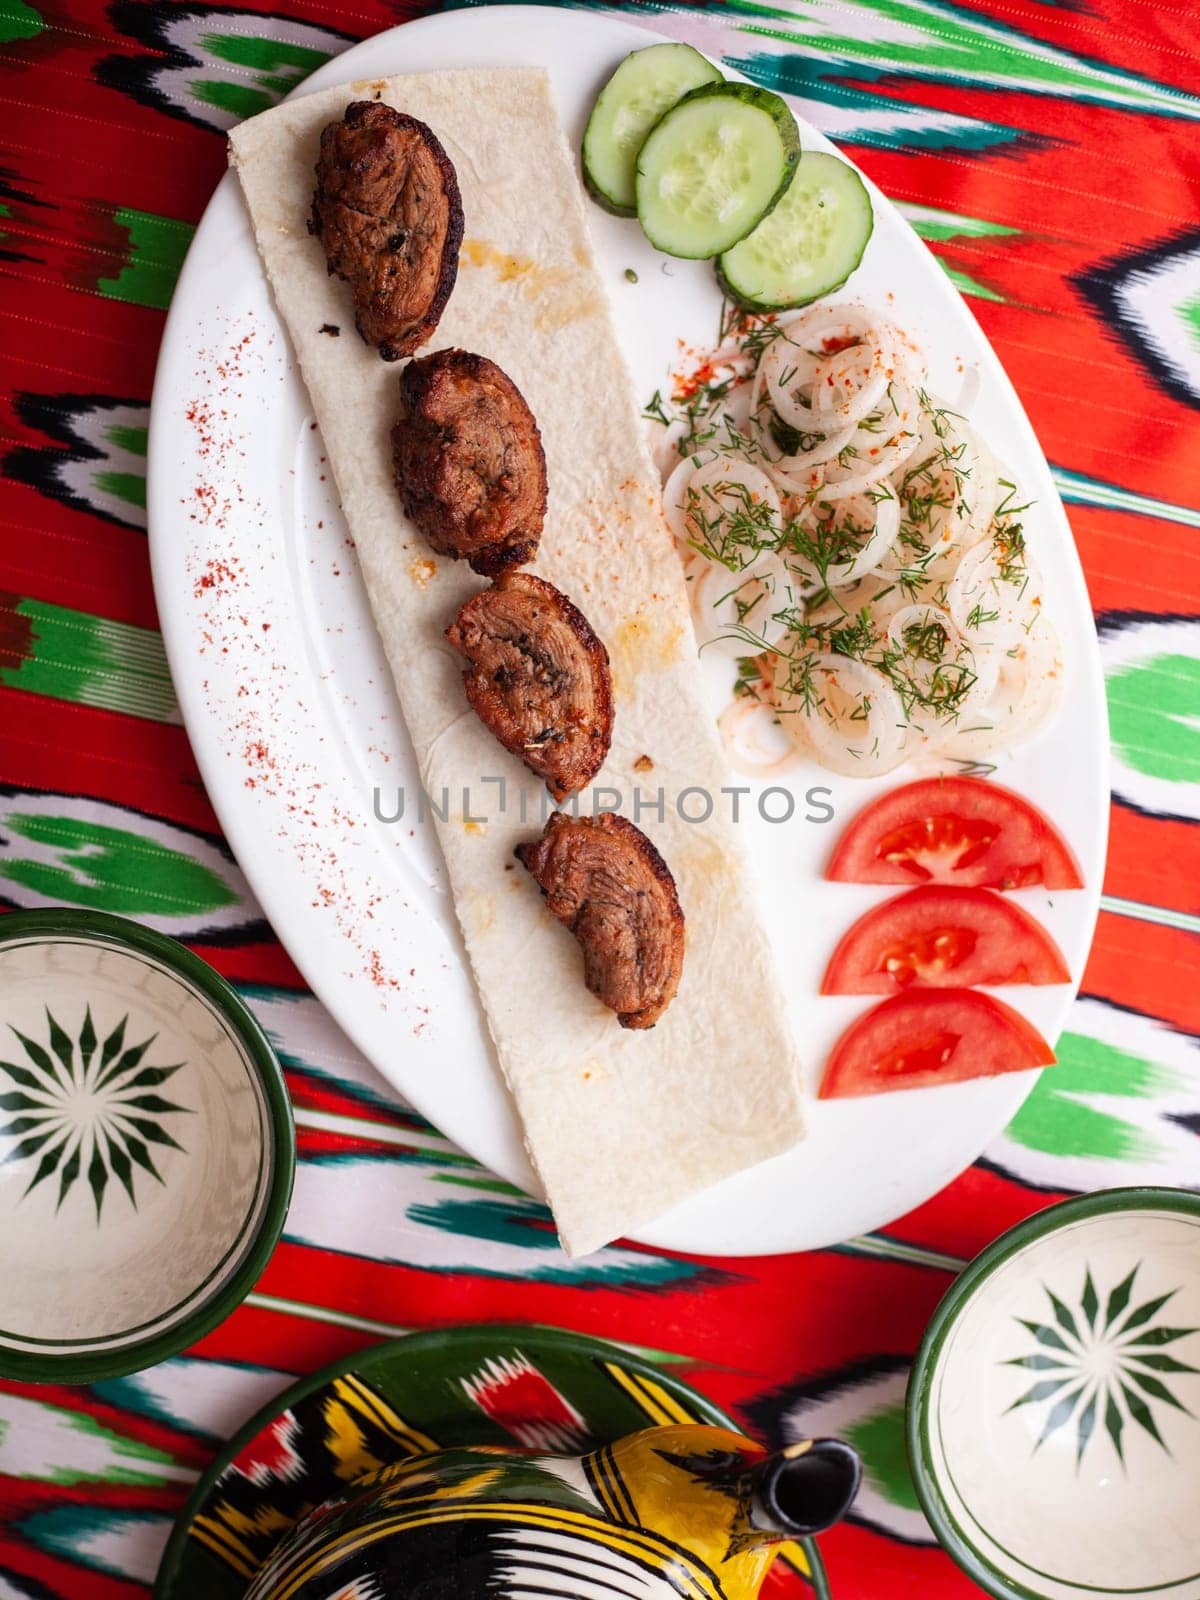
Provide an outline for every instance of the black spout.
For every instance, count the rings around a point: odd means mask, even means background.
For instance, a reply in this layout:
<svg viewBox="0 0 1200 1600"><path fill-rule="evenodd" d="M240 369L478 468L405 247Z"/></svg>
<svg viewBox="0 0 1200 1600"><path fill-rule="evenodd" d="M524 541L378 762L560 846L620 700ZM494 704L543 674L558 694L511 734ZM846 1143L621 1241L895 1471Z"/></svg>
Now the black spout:
<svg viewBox="0 0 1200 1600"><path fill-rule="evenodd" d="M771 1456L751 1470L751 1526L788 1539L816 1534L834 1525L846 1515L857 1493L861 1479L861 1461L854 1449L838 1439L802 1440Z"/></svg>

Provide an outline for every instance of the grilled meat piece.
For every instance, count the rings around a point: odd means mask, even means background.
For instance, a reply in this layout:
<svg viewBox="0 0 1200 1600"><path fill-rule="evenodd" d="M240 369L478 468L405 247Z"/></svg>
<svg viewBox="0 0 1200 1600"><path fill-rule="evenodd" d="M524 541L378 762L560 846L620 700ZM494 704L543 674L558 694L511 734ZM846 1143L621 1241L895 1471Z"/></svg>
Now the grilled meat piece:
<svg viewBox="0 0 1200 1600"><path fill-rule="evenodd" d="M556 802L589 784L604 763L611 740L613 709L608 653L582 613L553 585L526 572L503 573L490 587L466 601L445 636L471 663L463 678L466 695L476 713L501 744L544 780Z"/></svg>
<svg viewBox="0 0 1200 1600"><path fill-rule="evenodd" d="M684 953L684 919L671 873L651 841L627 819L608 813L592 819L554 812L539 840L516 847L515 855L538 882L554 915L570 929L582 947L587 988L616 1013L623 1028L644 1029L655 1025L675 995L682 972Z"/></svg>
<svg viewBox="0 0 1200 1600"><path fill-rule="evenodd" d="M463 231L463 213L455 169L437 138L425 124L379 101L352 101L341 120L328 124L322 133L309 231L322 240L329 270L350 284L358 333L388 361L409 355L432 337L455 283Z"/></svg>
<svg viewBox="0 0 1200 1600"><path fill-rule="evenodd" d="M489 577L533 559L539 543L546 506L546 467L538 425L518 389L501 369L485 357L451 348L414 360L401 375L402 414L392 433L395 478L407 513L436 552L467 561L476 572Z"/></svg>

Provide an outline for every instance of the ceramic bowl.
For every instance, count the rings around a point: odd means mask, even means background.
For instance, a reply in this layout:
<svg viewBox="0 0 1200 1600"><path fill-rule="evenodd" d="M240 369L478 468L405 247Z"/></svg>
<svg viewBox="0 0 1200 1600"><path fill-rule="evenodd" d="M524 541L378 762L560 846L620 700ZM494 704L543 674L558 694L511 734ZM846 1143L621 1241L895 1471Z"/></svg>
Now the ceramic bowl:
<svg viewBox="0 0 1200 1600"><path fill-rule="evenodd" d="M972 1579L1001 1600L1097 1600L1102 1597L1198 1600L1200 1588L1200 1196L1179 1190L1121 1189L1080 1197L1049 1208L1005 1234L962 1274L938 1308L919 1351L908 1394L909 1450L918 1497L943 1546Z"/></svg>
<svg viewBox="0 0 1200 1600"><path fill-rule="evenodd" d="M570 1455L654 1425L689 1422L736 1430L737 1422L683 1379L671 1363L598 1338L545 1326L483 1323L423 1331L361 1349L277 1394L217 1453L180 1514L164 1551L153 1600L243 1600L256 1575L301 1516L427 1449L518 1446L543 1456ZM569 1573L523 1573L525 1583L497 1590L496 1600L545 1600L556 1594L610 1600L633 1595L669 1600L680 1592L675 1584L660 1583L648 1566L642 1582L580 1583ZM780 1547L762 1600L829 1600L830 1592L816 1539L804 1537ZM337 1596L381 1596L392 1591L365 1580L335 1587ZM444 1581L431 1581L423 1594L458 1596ZM686 1584L688 1596L711 1592Z"/></svg>
<svg viewBox="0 0 1200 1600"><path fill-rule="evenodd" d="M0 1375L35 1381L86 1381L135 1371L191 1345L239 1304L260 1274L281 1232L294 1174L294 1130L283 1074L265 1035L237 995L210 967L174 940L117 917L79 910L7 913L0 921L0 1235L4 1240L0 1295Z"/></svg>

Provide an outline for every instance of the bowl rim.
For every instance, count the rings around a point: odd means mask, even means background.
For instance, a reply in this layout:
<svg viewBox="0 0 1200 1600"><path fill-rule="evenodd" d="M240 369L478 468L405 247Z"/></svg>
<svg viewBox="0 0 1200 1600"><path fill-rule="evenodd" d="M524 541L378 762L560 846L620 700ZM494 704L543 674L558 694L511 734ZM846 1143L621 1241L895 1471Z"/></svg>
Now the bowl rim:
<svg viewBox="0 0 1200 1600"><path fill-rule="evenodd" d="M130 1375L184 1351L209 1333L241 1304L262 1274L282 1234L295 1178L296 1144L292 1105L280 1061L262 1026L235 990L213 967L173 937L116 914L86 909L63 907L9 912L0 917L0 947L20 938L68 936L151 954L199 991L222 1016L244 1046L267 1101L268 1145L272 1163L269 1189L262 1215L237 1269L177 1325L114 1350L55 1355L0 1348L0 1378L25 1382L84 1383Z"/></svg>
<svg viewBox="0 0 1200 1600"><path fill-rule="evenodd" d="M969 1263L940 1300L922 1338L911 1369L906 1398L906 1437L909 1466L919 1503L942 1548L968 1577L997 1600L1048 1600L1045 1591L1031 1588L1004 1575L982 1554L959 1525L946 1502L929 1447L930 1397L938 1361L949 1333L968 1300L997 1269L1031 1243L1082 1219L1134 1210L1169 1212L1200 1219L1200 1192L1163 1186L1128 1186L1081 1194L1049 1205L1006 1230Z"/></svg>

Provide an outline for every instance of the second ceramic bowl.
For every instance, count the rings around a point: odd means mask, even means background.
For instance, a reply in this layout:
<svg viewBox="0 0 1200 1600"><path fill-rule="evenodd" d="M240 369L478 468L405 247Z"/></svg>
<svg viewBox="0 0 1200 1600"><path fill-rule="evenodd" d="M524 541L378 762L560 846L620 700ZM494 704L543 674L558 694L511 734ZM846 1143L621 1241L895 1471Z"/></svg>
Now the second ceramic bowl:
<svg viewBox="0 0 1200 1600"><path fill-rule="evenodd" d="M196 1342L239 1304L263 1270L282 1230L294 1174L294 1131L287 1089L275 1053L251 1013L223 979L180 943L122 918L75 910L7 913L0 921L0 1231L5 1267L0 1277L0 1376L46 1382L84 1382L139 1370Z"/></svg>
<svg viewBox="0 0 1200 1600"><path fill-rule="evenodd" d="M1044 1210L1004 1235L957 1279L930 1324L913 1370L908 1405L910 1459L920 1501L941 1543L972 1579L1001 1600L1200 1599L1200 1195L1177 1190L1125 1189L1084 1196Z"/></svg>

